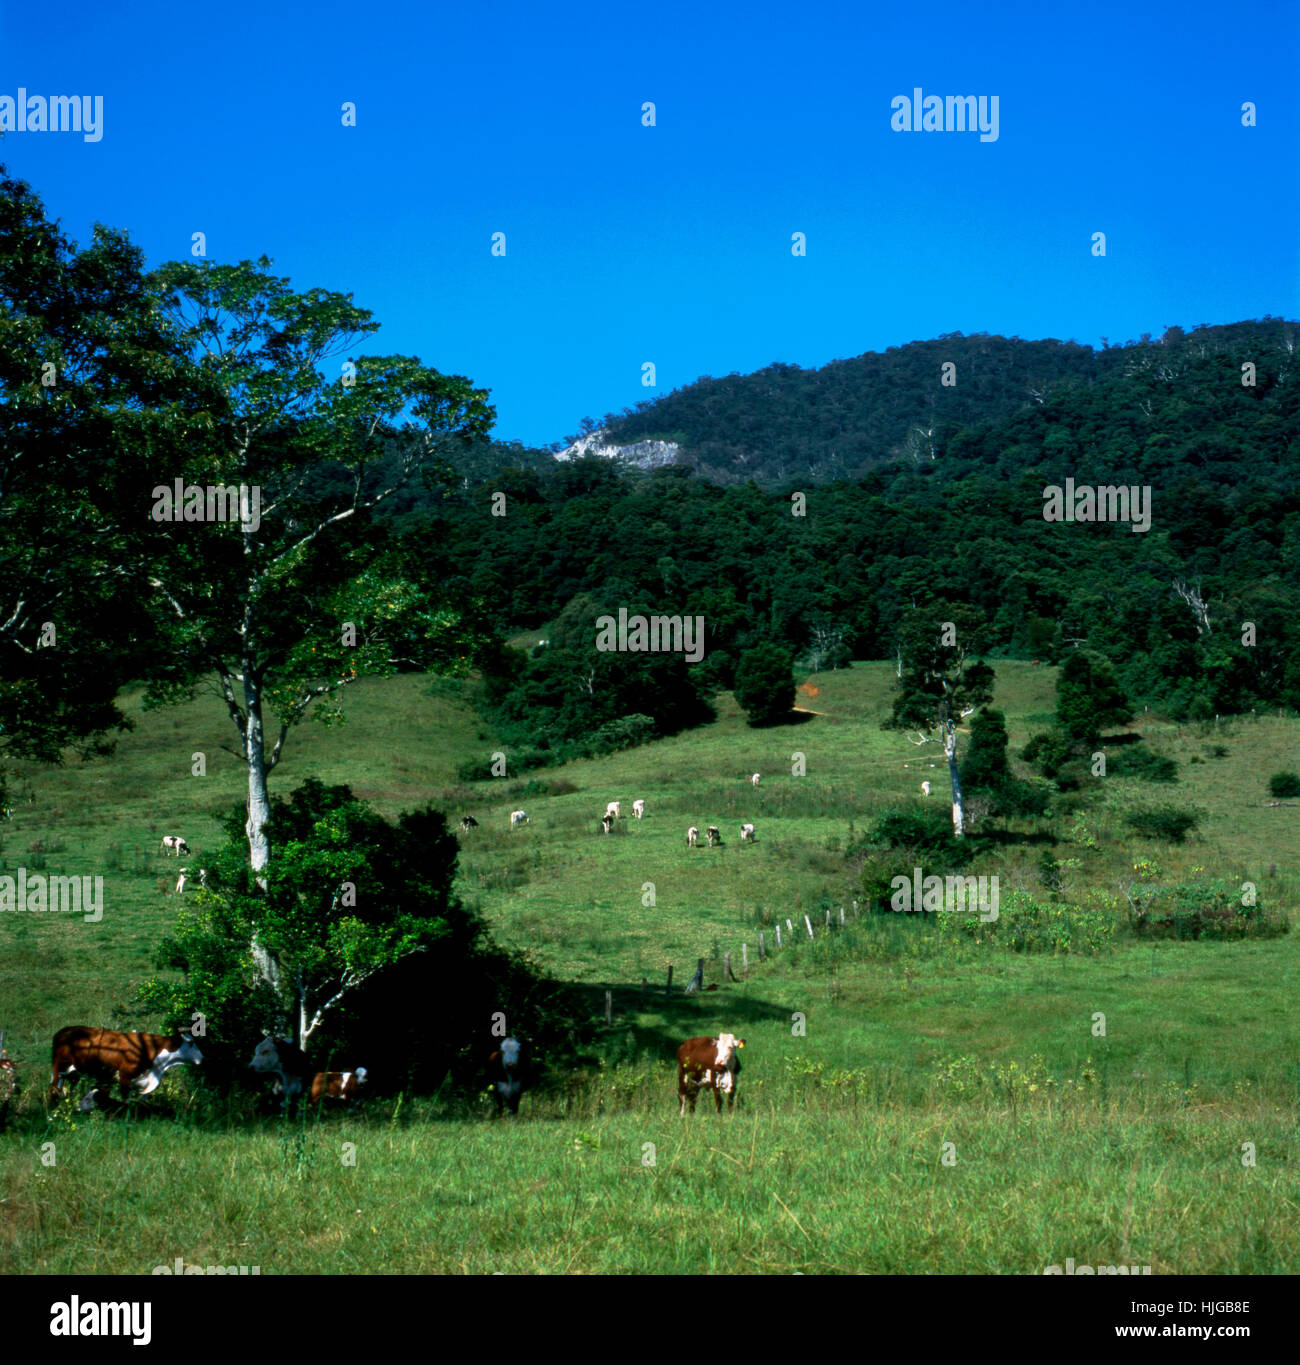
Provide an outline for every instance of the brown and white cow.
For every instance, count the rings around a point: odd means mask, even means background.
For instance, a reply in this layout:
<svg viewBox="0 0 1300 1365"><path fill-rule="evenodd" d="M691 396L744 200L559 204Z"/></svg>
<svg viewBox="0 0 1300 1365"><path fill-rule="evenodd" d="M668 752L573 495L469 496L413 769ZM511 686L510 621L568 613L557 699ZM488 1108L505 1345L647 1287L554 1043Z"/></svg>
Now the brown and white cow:
<svg viewBox="0 0 1300 1365"><path fill-rule="evenodd" d="M323 1099L331 1101L346 1102L350 1110L355 1110L360 1102L360 1092L367 1080L367 1070L363 1067L358 1067L354 1071L342 1072L317 1072L312 1081L308 1102L312 1108L317 1108Z"/></svg>
<svg viewBox="0 0 1300 1365"><path fill-rule="evenodd" d="M282 1097L281 1109L287 1111L291 1110L311 1077L315 1074L313 1065L304 1052L289 1040L268 1035L256 1047L248 1068L261 1074L275 1075L278 1079L272 1092Z"/></svg>
<svg viewBox="0 0 1300 1365"><path fill-rule="evenodd" d="M53 1037L52 1078L49 1094L50 1101L56 1103L61 1096L64 1078L75 1073L83 1073L106 1085L117 1079L123 1099L129 1098L133 1083L141 1095L148 1095L157 1087L166 1071L179 1064L202 1064L202 1054L189 1033L184 1031L175 1036L120 1032L78 1025L63 1028Z"/></svg>
<svg viewBox="0 0 1300 1365"><path fill-rule="evenodd" d="M723 1033L715 1037L696 1037L688 1040L678 1048L678 1091L680 1102L679 1115L685 1115L688 1106L694 1114L696 1099L701 1088L711 1088L719 1115L722 1110L722 1096L726 1094L729 1108L734 1108L737 1075L740 1069L738 1050L745 1046L744 1040L730 1033Z"/></svg>

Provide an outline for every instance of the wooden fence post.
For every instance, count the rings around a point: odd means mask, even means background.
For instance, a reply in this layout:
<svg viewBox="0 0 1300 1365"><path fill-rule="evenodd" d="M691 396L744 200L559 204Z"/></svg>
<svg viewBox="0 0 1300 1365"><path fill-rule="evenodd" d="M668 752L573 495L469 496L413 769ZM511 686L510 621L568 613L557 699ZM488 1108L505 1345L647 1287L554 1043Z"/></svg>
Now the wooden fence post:
<svg viewBox="0 0 1300 1365"><path fill-rule="evenodd" d="M747 975L748 971L747 944L742 944L742 972Z"/></svg>
<svg viewBox="0 0 1300 1365"><path fill-rule="evenodd" d="M831 929L831 912L829 908L826 911L825 921L827 930Z"/></svg>
<svg viewBox="0 0 1300 1365"><path fill-rule="evenodd" d="M760 930L759 939L759 947L760 961L765 960L766 956L765 933Z"/></svg>
<svg viewBox="0 0 1300 1365"><path fill-rule="evenodd" d="M781 932L779 924L775 927L776 947L779 951L782 945L781 936Z"/></svg>
<svg viewBox="0 0 1300 1365"><path fill-rule="evenodd" d="M843 905L839 906L839 920L842 928L845 924L845 913Z"/></svg>
<svg viewBox="0 0 1300 1365"><path fill-rule="evenodd" d="M787 918L787 928L792 937L794 933L793 925L791 919Z"/></svg>
<svg viewBox="0 0 1300 1365"><path fill-rule="evenodd" d="M605 1021L607 1025L612 1025L612 990L607 989L605 993Z"/></svg>
<svg viewBox="0 0 1300 1365"><path fill-rule="evenodd" d="M809 916L805 914L805 921L810 939L811 941L814 936Z"/></svg>
<svg viewBox="0 0 1300 1365"><path fill-rule="evenodd" d="M673 968L671 963L667 968L667 980L665 993L666 998L670 998L672 986Z"/></svg>

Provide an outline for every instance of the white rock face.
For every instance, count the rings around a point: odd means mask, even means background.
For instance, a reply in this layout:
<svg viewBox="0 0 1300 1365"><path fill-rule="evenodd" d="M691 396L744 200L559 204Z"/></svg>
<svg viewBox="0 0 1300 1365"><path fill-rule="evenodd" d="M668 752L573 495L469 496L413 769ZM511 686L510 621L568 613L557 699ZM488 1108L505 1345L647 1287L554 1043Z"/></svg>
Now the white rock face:
<svg viewBox="0 0 1300 1365"><path fill-rule="evenodd" d="M587 456L621 458L642 468L652 468L675 463L679 457L681 449L676 443L656 440L649 440L627 445L615 445L608 442L606 432L602 429L581 438L554 457L558 460L566 461Z"/></svg>

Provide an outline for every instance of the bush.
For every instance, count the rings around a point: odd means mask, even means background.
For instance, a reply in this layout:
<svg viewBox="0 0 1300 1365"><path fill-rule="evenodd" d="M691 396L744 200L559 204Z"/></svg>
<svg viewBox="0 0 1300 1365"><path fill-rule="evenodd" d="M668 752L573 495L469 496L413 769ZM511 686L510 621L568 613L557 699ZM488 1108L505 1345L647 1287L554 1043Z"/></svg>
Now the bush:
<svg viewBox="0 0 1300 1365"><path fill-rule="evenodd" d="M919 804L900 808L892 808L882 813L872 828L870 839L874 845L901 851L914 863L924 860L929 864L927 871L939 872L942 868L964 866L971 860L974 850L969 839L957 839L953 832L949 810Z"/></svg>
<svg viewBox="0 0 1300 1365"><path fill-rule="evenodd" d="M1054 730L1035 734L1021 752L1021 758L1035 767L1043 776L1054 778L1060 770L1072 758L1072 747L1067 738Z"/></svg>
<svg viewBox="0 0 1300 1365"><path fill-rule="evenodd" d="M638 746L655 737L655 723L652 717L642 714L629 714L601 726L593 735L588 746L593 755L599 756Z"/></svg>
<svg viewBox="0 0 1300 1365"><path fill-rule="evenodd" d="M1289 798L1300 797L1300 774L1289 771L1283 771L1274 774L1269 780L1269 791L1271 796L1275 798Z"/></svg>
<svg viewBox="0 0 1300 1365"><path fill-rule="evenodd" d="M796 696L793 674L793 662L789 653L775 645L763 644L749 650L742 655L736 670L734 694L738 703L746 713L751 723L756 725L771 724L785 717L792 709Z"/></svg>
<svg viewBox="0 0 1300 1365"><path fill-rule="evenodd" d="M1131 930L1139 937L1168 937L1182 939L1232 939L1276 937L1290 932L1289 919L1280 912L1267 909L1259 901L1253 906L1243 906L1241 884L1227 879L1179 884L1155 890L1130 919Z"/></svg>
<svg viewBox="0 0 1300 1365"><path fill-rule="evenodd" d="M1200 814L1192 810L1171 805L1164 805L1130 812L1125 815L1125 822L1138 833L1146 837L1165 840L1175 843L1182 843L1189 832L1198 827Z"/></svg>
<svg viewBox="0 0 1300 1365"><path fill-rule="evenodd" d="M1139 744L1115 754L1107 760L1109 773L1113 775L1129 776L1152 782L1169 783L1176 782L1178 777L1178 763L1171 759L1154 753L1141 744Z"/></svg>
<svg viewBox="0 0 1300 1365"><path fill-rule="evenodd" d="M1100 908L1040 903L1024 892L1013 890L999 896L998 919L985 921L975 914L943 914L937 916L937 932L941 938L1001 947L1016 952L1086 953L1095 955L1112 946L1119 923L1115 916Z"/></svg>

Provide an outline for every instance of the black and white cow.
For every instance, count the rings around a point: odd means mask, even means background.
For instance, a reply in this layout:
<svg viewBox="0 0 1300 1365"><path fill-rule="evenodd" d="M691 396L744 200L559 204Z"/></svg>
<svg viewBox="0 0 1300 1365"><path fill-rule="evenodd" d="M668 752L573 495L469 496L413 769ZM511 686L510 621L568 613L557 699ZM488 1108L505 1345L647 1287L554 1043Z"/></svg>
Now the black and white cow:
<svg viewBox="0 0 1300 1365"><path fill-rule="evenodd" d="M315 1073L315 1068L304 1052L289 1040L268 1035L256 1047L249 1069L264 1075L273 1075L278 1078L272 1092L282 1097L281 1110L288 1112L295 1106L298 1098Z"/></svg>
<svg viewBox="0 0 1300 1365"><path fill-rule="evenodd" d="M498 1118L507 1108L512 1115L517 1115L526 1077L522 1043L513 1036L503 1040L499 1050L492 1053L488 1060L489 1074L492 1079L492 1087Z"/></svg>

